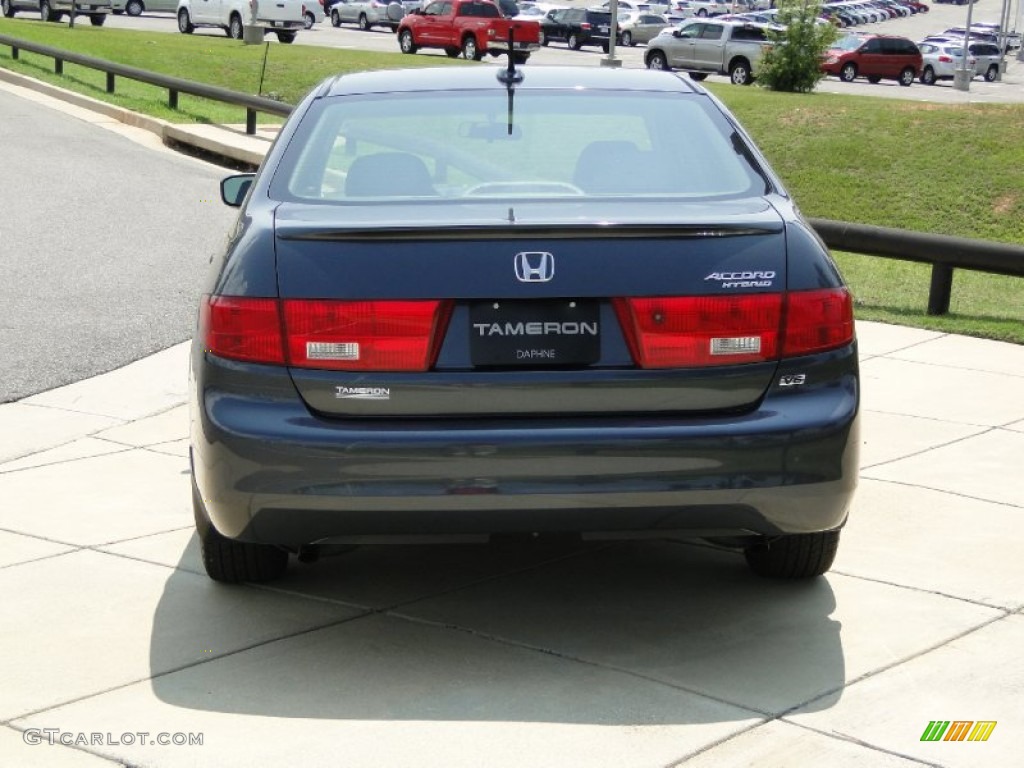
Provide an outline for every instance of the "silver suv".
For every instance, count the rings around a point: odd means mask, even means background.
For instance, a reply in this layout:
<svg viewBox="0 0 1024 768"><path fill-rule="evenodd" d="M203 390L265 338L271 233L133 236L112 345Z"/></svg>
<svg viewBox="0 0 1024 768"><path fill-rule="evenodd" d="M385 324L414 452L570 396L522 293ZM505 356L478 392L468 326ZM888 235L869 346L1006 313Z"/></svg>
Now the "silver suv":
<svg viewBox="0 0 1024 768"><path fill-rule="evenodd" d="M0 9L4 17L10 18L19 12L32 12L39 13L42 21L56 22L61 20L72 12L72 0L0 0ZM112 0L75 0L74 5L76 16L87 16L93 26L102 26L105 22L107 16L112 10Z"/></svg>

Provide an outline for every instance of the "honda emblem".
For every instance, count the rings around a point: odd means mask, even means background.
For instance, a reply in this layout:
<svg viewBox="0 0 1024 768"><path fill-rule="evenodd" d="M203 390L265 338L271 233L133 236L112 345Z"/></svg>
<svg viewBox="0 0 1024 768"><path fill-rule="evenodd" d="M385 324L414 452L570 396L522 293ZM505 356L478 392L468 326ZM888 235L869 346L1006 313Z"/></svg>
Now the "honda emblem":
<svg viewBox="0 0 1024 768"><path fill-rule="evenodd" d="M514 263L516 278L522 282L548 282L554 277L554 255L548 252L520 252L515 255Z"/></svg>

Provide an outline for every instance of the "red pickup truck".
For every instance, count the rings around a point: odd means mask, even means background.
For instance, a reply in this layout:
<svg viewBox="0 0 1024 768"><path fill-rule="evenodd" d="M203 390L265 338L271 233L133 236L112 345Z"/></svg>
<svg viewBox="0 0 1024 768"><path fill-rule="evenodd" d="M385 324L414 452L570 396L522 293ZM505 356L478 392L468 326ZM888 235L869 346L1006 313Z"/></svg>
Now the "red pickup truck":
<svg viewBox="0 0 1024 768"><path fill-rule="evenodd" d="M424 6L412 11L402 18L396 33L402 53L413 54L420 48L443 48L449 57L455 58L461 54L468 60L480 60L486 52L494 56L508 52L509 30L514 30L512 57L516 63L525 63L531 52L540 49L538 22L505 18L495 3L490 0L435 0Z"/></svg>

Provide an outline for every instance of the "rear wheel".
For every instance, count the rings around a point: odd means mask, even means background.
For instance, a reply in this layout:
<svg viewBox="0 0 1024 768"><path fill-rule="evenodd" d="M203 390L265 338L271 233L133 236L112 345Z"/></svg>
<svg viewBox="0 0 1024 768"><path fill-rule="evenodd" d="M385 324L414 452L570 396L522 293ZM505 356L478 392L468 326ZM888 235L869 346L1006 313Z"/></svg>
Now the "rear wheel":
<svg viewBox="0 0 1024 768"><path fill-rule="evenodd" d="M876 84L880 82L881 81L881 77L877 75L872 75L867 77L869 83Z"/></svg>
<svg viewBox="0 0 1024 768"><path fill-rule="evenodd" d="M137 17L141 15L144 9L142 2L139 0L129 0L125 5L125 12L128 16Z"/></svg>
<svg viewBox="0 0 1024 768"><path fill-rule="evenodd" d="M106 18L106 14L96 14L90 16L90 22L92 26L100 27L104 25Z"/></svg>
<svg viewBox="0 0 1024 768"><path fill-rule="evenodd" d="M693 72L689 72L688 75L692 80L699 82L704 81L707 77L707 73Z"/></svg>
<svg viewBox="0 0 1024 768"><path fill-rule="evenodd" d="M178 11L177 19L179 31L184 34L191 34L195 29L190 20L188 12L184 7Z"/></svg>
<svg viewBox="0 0 1024 768"><path fill-rule="evenodd" d="M522 64L526 64L530 57L530 53L520 52L516 52L512 54L514 63L522 65Z"/></svg>
<svg viewBox="0 0 1024 768"><path fill-rule="evenodd" d="M993 82L997 79L999 72L998 66L992 63L986 72L984 77L987 82Z"/></svg>
<svg viewBox="0 0 1024 768"><path fill-rule="evenodd" d="M234 541L223 536L215 528L209 518L197 490L193 486L193 502L194 514L204 568L211 579L224 583L267 582L281 578L287 569L288 555L286 551L271 546Z"/></svg>
<svg viewBox="0 0 1024 768"><path fill-rule="evenodd" d="M331 15L331 25L337 28L341 26L341 22L340 15L337 10L332 10Z"/></svg>
<svg viewBox="0 0 1024 768"><path fill-rule="evenodd" d="M921 83L927 85L934 85L936 81L935 73L933 68L927 65L922 72L920 79Z"/></svg>
<svg viewBox="0 0 1024 768"><path fill-rule="evenodd" d="M857 76L857 68L855 64L851 63L847 63L841 68L839 76L842 81L847 82L853 82Z"/></svg>
<svg viewBox="0 0 1024 768"><path fill-rule="evenodd" d="M670 68L664 53L659 50L648 52L646 59L646 65L648 69L668 71Z"/></svg>
<svg viewBox="0 0 1024 768"><path fill-rule="evenodd" d="M304 28L308 30L312 29L316 22L316 19L313 13L307 12L304 16Z"/></svg>
<svg viewBox="0 0 1024 768"><path fill-rule="evenodd" d="M409 29L404 29L399 34L399 43L401 52L405 54L414 54L418 48L414 42L414 39L412 33Z"/></svg>
<svg viewBox="0 0 1024 768"><path fill-rule="evenodd" d="M231 15L229 22L228 35L231 39L240 40L243 38L243 25L241 17L237 13Z"/></svg>
<svg viewBox="0 0 1024 768"><path fill-rule="evenodd" d="M371 29L371 25L368 20L367 16L364 14L360 14L357 23L358 28L363 31L368 31Z"/></svg>
<svg viewBox="0 0 1024 768"><path fill-rule="evenodd" d="M294 42L297 33L293 31L279 31L276 33L280 43L285 44L290 44Z"/></svg>
<svg viewBox="0 0 1024 768"><path fill-rule="evenodd" d="M542 46L547 46L549 41L545 32L542 27L539 31L539 44Z"/></svg>
<svg viewBox="0 0 1024 768"><path fill-rule="evenodd" d="M16 12L12 6L10 0L0 0L0 11L2 11L2 15L7 18L13 18Z"/></svg>
<svg viewBox="0 0 1024 768"><path fill-rule="evenodd" d="M450 58L458 58L461 54L460 48L451 46L445 48L445 54Z"/></svg>
<svg viewBox="0 0 1024 768"><path fill-rule="evenodd" d="M902 86L907 87L911 86L915 79L916 75L915 71L912 67L907 67L902 70L899 77L899 84Z"/></svg>
<svg viewBox="0 0 1024 768"><path fill-rule="evenodd" d="M483 56L483 52L478 49L476 38L472 35L467 35L462 42L462 51L463 57L467 60L480 61Z"/></svg>
<svg viewBox="0 0 1024 768"><path fill-rule="evenodd" d="M733 84L740 85L748 85L752 83L753 79L751 72L749 63L744 59L738 59L730 64L729 73L730 79Z"/></svg>
<svg viewBox="0 0 1024 768"><path fill-rule="evenodd" d="M747 562L753 571L759 575L772 578L795 579L809 578L822 575L831 567L838 549L840 530L815 533L787 535L768 539L748 547L744 551Z"/></svg>
<svg viewBox="0 0 1024 768"><path fill-rule="evenodd" d="M707 10L703 8L702 8L698 10L697 15L698 16L702 17L706 17L708 14Z"/></svg>
<svg viewBox="0 0 1024 768"><path fill-rule="evenodd" d="M633 46L634 44L631 33L628 31L624 31L621 36L621 45L626 46Z"/></svg>
<svg viewBox="0 0 1024 768"><path fill-rule="evenodd" d="M580 50L582 44L579 39L578 35L574 33L568 37L567 44L570 49L575 50Z"/></svg>

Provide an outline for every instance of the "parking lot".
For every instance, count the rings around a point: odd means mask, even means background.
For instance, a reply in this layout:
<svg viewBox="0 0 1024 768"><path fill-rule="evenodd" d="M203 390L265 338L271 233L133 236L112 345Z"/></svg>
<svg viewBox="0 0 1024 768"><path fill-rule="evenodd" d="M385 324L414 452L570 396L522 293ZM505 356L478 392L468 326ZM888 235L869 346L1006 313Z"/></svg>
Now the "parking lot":
<svg viewBox="0 0 1024 768"><path fill-rule="evenodd" d="M1007 56L1007 69L1002 82L988 83L977 77L971 84L969 93L954 89L951 82L940 82L932 87L916 83L911 88L903 88L893 81L886 81L873 85L862 80L852 83L844 83L835 78L825 78L816 89L820 92L861 95L945 103L986 102L997 103L1024 103L1024 65L1013 56ZM394 34L387 29L377 28L364 32L351 25L335 28L326 20L297 36L296 44L388 52L398 52L398 46ZM883 22L855 27L851 31L902 35L916 41L929 34L966 23L967 6L932 3L929 12ZM553 43L533 55L531 62L550 65L597 65L604 54L597 48L589 47L577 51L569 50L564 43ZM148 14L138 18L122 16L112 17L108 22L110 26L142 29L177 34L175 18L166 14ZM1000 0L979 0L974 7L972 22L997 21L1002 7ZM625 67L643 67L645 45L632 47L616 47L616 55ZM224 34L215 30L203 30L195 33L221 38ZM443 51L423 50L417 56L444 56ZM711 76L710 82L728 82L726 77ZM566 5L590 5L574 0Z"/></svg>

